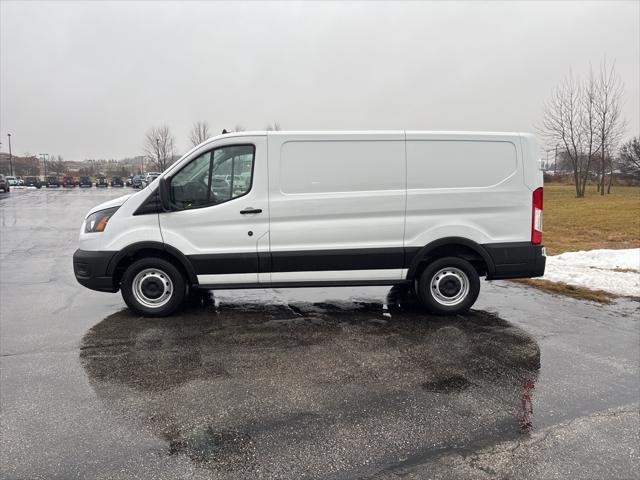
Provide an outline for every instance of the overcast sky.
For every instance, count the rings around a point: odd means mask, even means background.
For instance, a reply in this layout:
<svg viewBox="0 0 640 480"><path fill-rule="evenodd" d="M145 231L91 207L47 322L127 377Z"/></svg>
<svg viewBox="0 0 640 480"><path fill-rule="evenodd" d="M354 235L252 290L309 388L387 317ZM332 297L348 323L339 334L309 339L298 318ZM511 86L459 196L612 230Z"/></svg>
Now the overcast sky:
<svg viewBox="0 0 640 480"><path fill-rule="evenodd" d="M133 156L143 153L144 133L152 126L167 124L173 130L180 154L188 150L188 132L194 120L207 120L215 133L239 124L248 129L261 129L275 120L290 130L397 129L530 131L541 119L542 103L570 68L578 74L588 72L590 61L597 67L604 57L614 61L625 84L625 113L628 137L640 132L640 1L512 3L378 2L337 3L103 2L17 2L1 1L0 88L0 150L7 151L6 132L12 133L13 153L58 153L68 160Z"/></svg>

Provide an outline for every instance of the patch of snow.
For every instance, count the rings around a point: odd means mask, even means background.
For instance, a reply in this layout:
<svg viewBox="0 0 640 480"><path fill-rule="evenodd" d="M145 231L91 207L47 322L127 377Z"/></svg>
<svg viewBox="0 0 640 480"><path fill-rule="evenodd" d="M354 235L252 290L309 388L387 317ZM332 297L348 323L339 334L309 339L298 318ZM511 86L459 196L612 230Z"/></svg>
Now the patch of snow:
<svg viewBox="0 0 640 480"><path fill-rule="evenodd" d="M587 251L569 252L554 256L547 257L544 279L592 289L602 290L618 295L640 297L640 248L619 250L601 249ZM615 271L629 269L634 271Z"/></svg>

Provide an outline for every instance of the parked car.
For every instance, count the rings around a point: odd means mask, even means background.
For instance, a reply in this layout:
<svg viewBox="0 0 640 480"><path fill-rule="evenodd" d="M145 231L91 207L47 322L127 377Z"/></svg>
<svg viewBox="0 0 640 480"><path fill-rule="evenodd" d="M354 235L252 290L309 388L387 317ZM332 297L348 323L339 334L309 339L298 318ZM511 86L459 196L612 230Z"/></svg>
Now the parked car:
<svg viewBox="0 0 640 480"><path fill-rule="evenodd" d="M0 190L2 190L2 192L6 193L10 191L10 186L5 176L1 174L0 175Z"/></svg>
<svg viewBox="0 0 640 480"><path fill-rule="evenodd" d="M310 286L407 285L431 313L452 315L467 311L476 301L480 288L480 276L489 280L543 276L546 260L542 243L543 175L538 162L540 149L533 135L513 133L396 132L290 132L242 133L215 137L202 144L162 174L156 188L111 200L91 209L84 221L73 260L75 276L80 284L97 291L120 292L131 310L145 316L166 316L178 309L189 289L266 288ZM207 180L232 169L236 175L251 172L245 191L212 195Z"/></svg>
<svg viewBox="0 0 640 480"><path fill-rule="evenodd" d="M20 184L15 176L5 176L6 180L9 186L17 186Z"/></svg>
<svg viewBox="0 0 640 480"><path fill-rule="evenodd" d="M88 176L81 176L80 175L78 184L80 188L91 188L92 186L92 182L90 177Z"/></svg>
<svg viewBox="0 0 640 480"><path fill-rule="evenodd" d="M132 182L133 176L130 175L126 180L125 183L126 186L132 186Z"/></svg>
<svg viewBox="0 0 640 480"><path fill-rule="evenodd" d="M42 183L38 177L30 176L26 177L25 184L25 186L31 187L35 187L39 190L42 186Z"/></svg>
<svg viewBox="0 0 640 480"><path fill-rule="evenodd" d="M16 176L16 180L17 180L19 186L24 186L25 183L22 177L20 176Z"/></svg>
<svg viewBox="0 0 640 480"><path fill-rule="evenodd" d="M245 183L244 178L240 175L227 175L226 174L225 179L228 184L232 184L231 183L233 177L234 186L236 184L243 184Z"/></svg>
<svg viewBox="0 0 640 480"><path fill-rule="evenodd" d="M98 187L102 187L106 188L108 187L108 183L106 177L103 175L97 175L96 178L95 186Z"/></svg>
<svg viewBox="0 0 640 480"><path fill-rule="evenodd" d="M58 188L60 187L60 183L58 177L54 176L49 176L47 177L46 186L48 188Z"/></svg>
<svg viewBox="0 0 640 480"><path fill-rule="evenodd" d="M145 187L155 180L157 178L160 176L160 172L148 172L144 178L143 183L143 187Z"/></svg>
<svg viewBox="0 0 640 480"><path fill-rule="evenodd" d="M141 175L134 175L132 179L132 185L131 183L132 188L136 189L140 189L143 188L143 179Z"/></svg>
<svg viewBox="0 0 640 480"><path fill-rule="evenodd" d="M63 188L74 188L76 187L76 183L74 178L71 176L65 176L63 179Z"/></svg>
<svg viewBox="0 0 640 480"><path fill-rule="evenodd" d="M122 177L118 176L112 176L111 183L111 187L124 187L124 183L123 182Z"/></svg>
<svg viewBox="0 0 640 480"><path fill-rule="evenodd" d="M212 179L212 190L216 196L221 197L228 196L230 191L231 185L227 180L225 176L219 175L215 175Z"/></svg>

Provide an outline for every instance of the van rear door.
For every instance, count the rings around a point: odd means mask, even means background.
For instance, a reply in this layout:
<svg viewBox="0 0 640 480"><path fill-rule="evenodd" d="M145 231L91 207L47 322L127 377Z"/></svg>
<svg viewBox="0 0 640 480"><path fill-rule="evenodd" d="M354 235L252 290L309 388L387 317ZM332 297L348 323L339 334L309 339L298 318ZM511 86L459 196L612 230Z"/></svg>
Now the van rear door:
<svg viewBox="0 0 640 480"><path fill-rule="evenodd" d="M404 132L348 133L274 133L269 133L269 188L270 210L271 282L332 282L401 280L403 265L403 239L406 189Z"/></svg>
<svg viewBox="0 0 640 480"><path fill-rule="evenodd" d="M200 285L249 285L258 283L258 251L268 255L267 143L265 135L223 138L211 146L195 152L191 160L170 175L170 196L177 210L158 214L163 241L184 253L193 265Z"/></svg>

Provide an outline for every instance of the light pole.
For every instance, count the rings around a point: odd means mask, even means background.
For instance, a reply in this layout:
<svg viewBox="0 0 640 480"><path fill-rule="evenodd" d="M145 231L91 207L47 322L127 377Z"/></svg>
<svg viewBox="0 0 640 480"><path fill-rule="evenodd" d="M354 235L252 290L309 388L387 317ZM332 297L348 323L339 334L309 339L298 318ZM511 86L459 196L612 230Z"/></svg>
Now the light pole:
<svg viewBox="0 0 640 480"><path fill-rule="evenodd" d="M47 157L50 155L48 154L42 153L38 155L42 158L44 169L44 175L46 181L47 173Z"/></svg>
<svg viewBox="0 0 640 480"><path fill-rule="evenodd" d="M547 172L548 171L550 170L550 166L549 168L550 163L549 159L549 155L552 150L553 149L545 149L547 148L544 149L545 155L545 159L543 163L543 171Z"/></svg>
<svg viewBox="0 0 640 480"><path fill-rule="evenodd" d="M10 175L13 176L13 168L12 159L11 140L11 134L9 133L7 133L9 146L9 155L10 171Z"/></svg>
<svg viewBox="0 0 640 480"><path fill-rule="evenodd" d="M554 166L553 170L554 174L555 175L557 171L557 164L558 148L558 144L555 145L555 146L554 161ZM554 150L554 149L545 149L546 157L544 170L547 171L549 168L548 164L549 162L549 153Z"/></svg>

